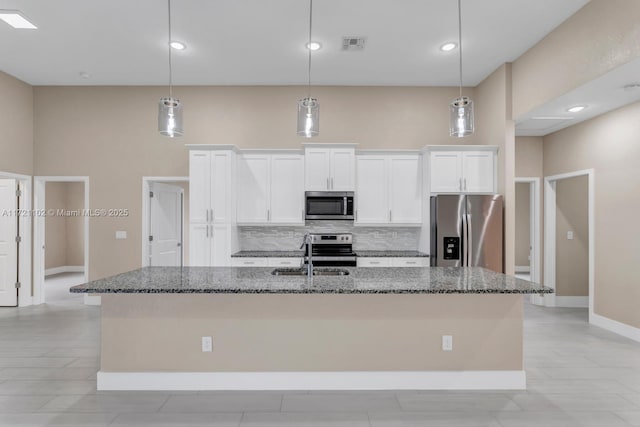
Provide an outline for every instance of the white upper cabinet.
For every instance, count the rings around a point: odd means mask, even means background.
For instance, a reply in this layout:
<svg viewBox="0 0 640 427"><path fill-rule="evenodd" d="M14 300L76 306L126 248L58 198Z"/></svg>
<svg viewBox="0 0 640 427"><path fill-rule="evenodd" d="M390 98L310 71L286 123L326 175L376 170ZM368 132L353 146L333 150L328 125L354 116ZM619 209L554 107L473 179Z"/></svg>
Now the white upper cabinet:
<svg viewBox="0 0 640 427"><path fill-rule="evenodd" d="M238 157L238 187L237 210L237 222L241 224L304 224L304 200L303 171L304 163L302 155L290 154L247 154Z"/></svg>
<svg viewBox="0 0 640 427"><path fill-rule="evenodd" d="M422 185L421 162L419 155L358 155L356 161L357 179L356 202L356 215L355 224L360 225L370 224L374 225L393 224L422 225Z"/></svg>
<svg viewBox="0 0 640 427"><path fill-rule="evenodd" d="M305 191L354 191L355 187L355 149L351 147L347 148L331 148L306 146L305 149Z"/></svg>
<svg viewBox="0 0 640 427"><path fill-rule="evenodd" d="M453 150L451 151L431 151L430 156L430 193L494 193L496 179L495 162L496 150Z"/></svg>

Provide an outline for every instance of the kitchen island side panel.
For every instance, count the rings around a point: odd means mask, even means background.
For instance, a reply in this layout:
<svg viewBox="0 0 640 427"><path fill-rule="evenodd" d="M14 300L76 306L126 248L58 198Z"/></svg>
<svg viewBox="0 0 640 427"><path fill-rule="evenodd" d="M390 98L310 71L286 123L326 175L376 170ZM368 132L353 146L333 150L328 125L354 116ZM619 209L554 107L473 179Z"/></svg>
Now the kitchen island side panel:
<svg viewBox="0 0 640 427"><path fill-rule="evenodd" d="M102 294L102 339L101 372L206 372L397 371L521 371L523 367L523 300L520 294L182 294ZM201 352L201 336L213 336L213 352ZM442 335L453 335L453 351L442 351Z"/></svg>

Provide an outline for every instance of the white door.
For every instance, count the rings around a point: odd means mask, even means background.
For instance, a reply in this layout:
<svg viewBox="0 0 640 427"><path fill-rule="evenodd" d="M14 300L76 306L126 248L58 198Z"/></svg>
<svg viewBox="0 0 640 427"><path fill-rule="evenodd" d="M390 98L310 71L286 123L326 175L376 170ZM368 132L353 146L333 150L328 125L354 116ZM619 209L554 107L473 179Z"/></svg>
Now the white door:
<svg viewBox="0 0 640 427"><path fill-rule="evenodd" d="M494 152L478 151L480 152L462 152L462 159L463 183L463 191L471 193L491 193L495 192L494 181Z"/></svg>
<svg viewBox="0 0 640 427"><path fill-rule="evenodd" d="M211 157L210 152L202 151L191 151L189 162L189 211L191 223L205 223L209 221L210 214L211 194L210 188L211 174Z"/></svg>
<svg viewBox="0 0 640 427"><path fill-rule="evenodd" d="M150 206L150 231L152 238L150 243L149 260L149 266L182 266L183 214L183 189L179 187L160 183L152 183L150 187L152 194Z"/></svg>
<svg viewBox="0 0 640 427"><path fill-rule="evenodd" d="M461 179L462 175L460 158L461 158L460 152L432 152L430 156L430 178L430 193L456 193L462 191L462 183Z"/></svg>
<svg viewBox="0 0 640 427"><path fill-rule="evenodd" d="M330 191L354 191L355 187L355 160L354 149L331 149L331 162Z"/></svg>
<svg viewBox="0 0 640 427"><path fill-rule="evenodd" d="M422 197L421 193L422 189L421 181L420 160L420 156L395 156L389 159L389 192L390 222L402 224L420 224L422 221L421 209L422 205Z"/></svg>
<svg viewBox="0 0 640 427"><path fill-rule="evenodd" d="M330 190L330 184L329 180L330 170L330 160L331 152L327 149L315 149L309 148L305 150L305 191L326 191Z"/></svg>
<svg viewBox="0 0 640 427"><path fill-rule="evenodd" d="M211 245L212 257L212 261L211 266L231 266L231 261L229 247L229 240L230 236L229 227L226 225L213 225L211 228L212 241Z"/></svg>
<svg viewBox="0 0 640 427"><path fill-rule="evenodd" d="M387 173L386 166L386 158L382 156L358 156L356 161L357 185L357 189L355 194L356 202L356 224L380 224L389 222Z"/></svg>
<svg viewBox="0 0 640 427"><path fill-rule="evenodd" d="M240 157L238 163L238 183L237 206L237 222L245 224L256 223L265 223L269 221L270 212L269 211L269 155L246 155Z"/></svg>
<svg viewBox="0 0 640 427"><path fill-rule="evenodd" d="M16 180L10 179L0 179L0 306L17 306L17 291L16 287L17 277L17 244L16 240L18 219L17 214L17 198L16 196L17 184Z"/></svg>
<svg viewBox="0 0 640 427"><path fill-rule="evenodd" d="M304 225L304 161L302 155L272 155L271 160L270 210L270 222L273 223L299 224Z"/></svg>
<svg viewBox="0 0 640 427"><path fill-rule="evenodd" d="M208 224L191 224L189 230L189 266L203 266L207 267L211 265L211 248L212 242L211 238L213 226Z"/></svg>

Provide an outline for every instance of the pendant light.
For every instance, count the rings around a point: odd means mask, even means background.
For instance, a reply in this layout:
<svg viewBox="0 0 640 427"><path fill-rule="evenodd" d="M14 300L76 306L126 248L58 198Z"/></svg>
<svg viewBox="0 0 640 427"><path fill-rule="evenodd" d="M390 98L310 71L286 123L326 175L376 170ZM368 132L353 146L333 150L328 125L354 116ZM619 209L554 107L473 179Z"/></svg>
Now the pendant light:
<svg viewBox="0 0 640 427"><path fill-rule="evenodd" d="M165 97L160 99L158 107L158 130L162 136L177 137L183 136L183 112L182 105L179 99L174 98L172 92L172 74L171 19L171 0L168 0L168 41L167 45L169 50L169 97Z"/></svg>
<svg viewBox="0 0 640 427"><path fill-rule="evenodd" d="M459 50L459 71L460 85L459 83L460 94L458 98L454 99L450 105L450 136L461 138L470 135L474 133L474 122L473 101L468 97L462 95L462 30L461 7L461 0L458 0L458 13L459 35L459 40L458 44Z"/></svg>
<svg viewBox="0 0 640 427"><path fill-rule="evenodd" d="M312 41L312 24L313 0L310 0L309 15L309 37L307 46L308 52L308 92L307 97L298 101L298 109L297 134L306 138L310 138L319 134L319 104L316 98L311 98L311 57L312 49L310 48Z"/></svg>

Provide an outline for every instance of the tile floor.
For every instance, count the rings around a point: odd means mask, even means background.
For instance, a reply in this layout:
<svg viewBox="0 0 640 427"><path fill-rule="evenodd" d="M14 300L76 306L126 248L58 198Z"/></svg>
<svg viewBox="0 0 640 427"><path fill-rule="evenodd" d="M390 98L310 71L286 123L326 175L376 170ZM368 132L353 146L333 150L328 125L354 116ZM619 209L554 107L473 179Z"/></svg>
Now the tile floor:
<svg viewBox="0 0 640 427"><path fill-rule="evenodd" d="M586 309L551 309L526 305L525 348L528 391L444 392L400 391L376 392L96 392L95 377L99 362L100 307L82 305L82 297L60 294L45 305L20 309L0 308L0 426L75 426L91 427L106 426L193 427L197 426L308 427L488 426L497 427L543 426L595 426L599 427L640 426L640 344L588 325Z"/></svg>

